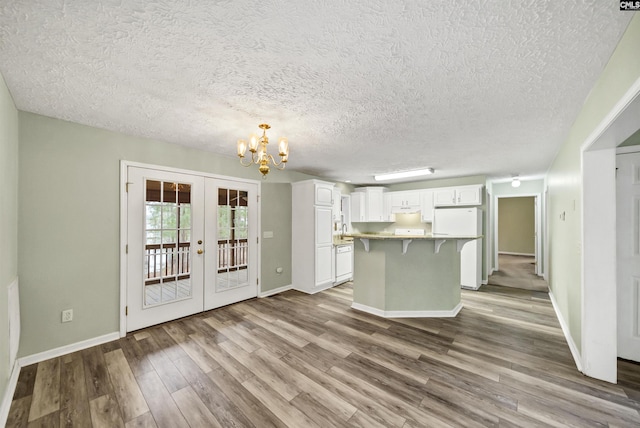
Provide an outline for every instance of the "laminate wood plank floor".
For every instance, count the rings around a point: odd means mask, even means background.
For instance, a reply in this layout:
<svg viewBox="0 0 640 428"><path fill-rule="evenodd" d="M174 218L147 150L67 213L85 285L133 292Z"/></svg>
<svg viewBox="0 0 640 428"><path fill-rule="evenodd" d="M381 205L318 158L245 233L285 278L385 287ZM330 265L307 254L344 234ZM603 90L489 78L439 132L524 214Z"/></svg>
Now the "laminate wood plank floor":
<svg viewBox="0 0 640 428"><path fill-rule="evenodd" d="M640 426L640 364L619 360L619 383L615 385L588 378L577 371L547 294L536 291L490 285L475 291L463 291L463 308L456 318L384 319L351 309L352 285L348 283L314 295L290 291L267 298L251 300L131 333L120 340L22 368L6 426L11 427L327 427L636 427Z"/></svg>

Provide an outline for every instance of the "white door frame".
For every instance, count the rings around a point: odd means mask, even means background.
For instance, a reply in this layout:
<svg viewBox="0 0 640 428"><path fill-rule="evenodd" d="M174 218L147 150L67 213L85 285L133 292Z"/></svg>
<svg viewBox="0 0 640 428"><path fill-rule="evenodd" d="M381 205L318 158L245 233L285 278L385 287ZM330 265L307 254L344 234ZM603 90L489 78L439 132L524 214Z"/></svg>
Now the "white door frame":
<svg viewBox="0 0 640 428"><path fill-rule="evenodd" d="M120 337L126 337L126 323L127 317L126 313L127 299L127 257L126 250L127 242L128 220L127 213L128 209L127 188L127 175L128 167L135 167L201 176L206 178L210 178L257 184L258 188L257 190L259 201L261 193L261 182L257 180L246 179L203 172L152 164L121 160L120 163L120 246L119 250L120 254L120 325L119 329ZM258 224L257 236L261 236L261 205L259 202L257 206ZM260 279L261 267L261 251L259 247L256 258L258 278ZM262 281L259 279L259 285L258 294L261 294Z"/></svg>
<svg viewBox="0 0 640 428"><path fill-rule="evenodd" d="M498 243L499 233L499 199L515 198L520 197L533 197L534 199L535 233L536 231L534 256L536 261L535 270L536 275L541 276L543 271L542 266L542 260L540 259L541 237L541 221L542 217L541 204L541 193L527 193L525 194L516 194L498 195L494 196L494 219L493 230L494 270L499 270L499 247Z"/></svg>
<svg viewBox="0 0 640 428"><path fill-rule="evenodd" d="M615 165L616 147L638 129L637 119L640 115L640 77L633 84L583 143L580 149L581 155L582 187L582 258L581 279L582 319L582 346L580 358L576 363L586 375L613 383L617 383L617 318L616 199Z"/></svg>

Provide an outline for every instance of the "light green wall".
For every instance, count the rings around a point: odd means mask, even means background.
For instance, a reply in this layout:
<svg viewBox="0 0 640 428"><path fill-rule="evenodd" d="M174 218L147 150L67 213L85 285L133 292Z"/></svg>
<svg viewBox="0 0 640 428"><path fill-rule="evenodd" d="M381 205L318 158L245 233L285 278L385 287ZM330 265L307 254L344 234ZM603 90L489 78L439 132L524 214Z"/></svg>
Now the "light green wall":
<svg viewBox="0 0 640 428"><path fill-rule="evenodd" d="M620 143L619 147L627 147L631 146L640 145L640 129L637 131L621 144Z"/></svg>
<svg viewBox="0 0 640 428"><path fill-rule="evenodd" d="M8 298L7 287L18 277L18 264L17 260L18 246L18 113L2 76L0 75L0 231L0 388L0 394L4 395L11 372L9 350ZM0 404L4 398L0 395Z"/></svg>
<svg viewBox="0 0 640 428"><path fill-rule="evenodd" d="M486 181L486 176L482 175L471 176L437 179L433 179L386 185L386 187L391 191L411 190L432 188L461 186L466 185L474 185L476 184L485 185Z"/></svg>
<svg viewBox="0 0 640 428"><path fill-rule="evenodd" d="M20 129L19 264L23 327L23 341L20 354L25 356L117 331L119 327L119 231L120 159L243 178L260 179L257 168L242 168L235 157L226 157L173 144L134 137L28 113L19 112ZM287 171L274 171L269 176L268 183L296 181L310 177ZM68 308L74 309L74 322L61 324L61 311ZM282 250L281 244L273 252L270 247L274 240L262 240L262 255ZM274 221L269 227L280 230L283 226ZM290 273L290 263L282 267ZM234 152L233 142L230 142L230 153Z"/></svg>
<svg viewBox="0 0 640 428"><path fill-rule="evenodd" d="M640 76L640 14L635 14L628 28L595 86L590 93L549 170L547 180L549 192L549 277L550 287L558 304L558 308L567 324L571 335L578 349L582 349L581 274L581 253L576 249L582 247L581 234L581 198L582 190L581 167L581 145L606 116Z"/></svg>
<svg viewBox="0 0 640 428"><path fill-rule="evenodd" d="M498 204L498 237L498 251L503 252L526 254L535 254L535 228L534 197L511 197L509 198L500 198Z"/></svg>
<svg viewBox="0 0 640 428"><path fill-rule="evenodd" d="M291 185L287 183L263 183L261 187L261 204L262 232L273 231L273 238L260 237L263 249L261 263L261 290L264 292L291 284L292 234L291 228L292 212L292 202ZM283 271L280 275L275 270L279 267L283 267Z"/></svg>

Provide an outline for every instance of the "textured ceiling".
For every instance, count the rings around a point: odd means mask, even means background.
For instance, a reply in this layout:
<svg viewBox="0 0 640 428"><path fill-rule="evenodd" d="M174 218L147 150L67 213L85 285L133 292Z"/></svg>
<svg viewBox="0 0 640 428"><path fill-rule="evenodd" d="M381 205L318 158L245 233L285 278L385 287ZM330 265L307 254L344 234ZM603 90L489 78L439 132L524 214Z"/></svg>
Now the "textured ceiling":
<svg viewBox="0 0 640 428"><path fill-rule="evenodd" d="M289 168L338 180L350 179L355 183L373 182L372 174L430 166L437 170L433 178L483 174L496 177L545 173L634 13L620 12L616 1L495 1L481 0L463 2L411 0L219 1L100 1L4 0L0 5L0 69L19 109L115 131L177 143L235 157L235 141L257 131L259 122L270 122L272 142L280 135L289 137L291 152Z"/></svg>

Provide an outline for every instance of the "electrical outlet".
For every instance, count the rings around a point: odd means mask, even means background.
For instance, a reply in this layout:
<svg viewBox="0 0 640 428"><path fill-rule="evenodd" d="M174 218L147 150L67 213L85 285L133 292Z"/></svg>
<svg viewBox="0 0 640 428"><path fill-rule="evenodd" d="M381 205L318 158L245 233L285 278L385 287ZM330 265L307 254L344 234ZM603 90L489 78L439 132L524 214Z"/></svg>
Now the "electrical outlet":
<svg viewBox="0 0 640 428"><path fill-rule="evenodd" d="M73 311L72 309L62 310L62 322L69 322L73 320Z"/></svg>

